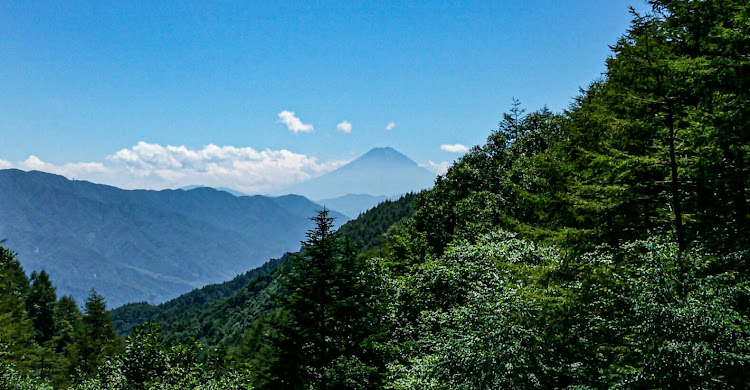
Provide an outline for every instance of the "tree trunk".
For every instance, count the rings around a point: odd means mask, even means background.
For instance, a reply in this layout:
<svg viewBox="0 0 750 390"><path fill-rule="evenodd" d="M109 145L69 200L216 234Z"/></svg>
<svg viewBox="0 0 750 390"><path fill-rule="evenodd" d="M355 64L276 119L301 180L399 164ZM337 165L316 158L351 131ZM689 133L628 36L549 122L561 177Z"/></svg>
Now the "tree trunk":
<svg viewBox="0 0 750 390"><path fill-rule="evenodd" d="M671 108L670 108L667 115L669 127L669 153L671 177L670 179L675 232L677 236L678 247L680 251L684 251L686 248L686 243L683 223L682 218L681 199L679 185L678 169L676 157L675 142L675 127L673 115Z"/></svg>

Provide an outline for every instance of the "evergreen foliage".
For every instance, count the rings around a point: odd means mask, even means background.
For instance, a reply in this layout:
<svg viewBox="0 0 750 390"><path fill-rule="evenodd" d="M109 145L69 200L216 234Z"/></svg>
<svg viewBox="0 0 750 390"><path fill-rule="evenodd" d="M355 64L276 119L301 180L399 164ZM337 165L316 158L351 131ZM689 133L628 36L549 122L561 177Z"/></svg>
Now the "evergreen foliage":
<svg viewBox="0 0 750 390"><path fill-rule="evenodd" d="M31 285L28 292L26 305L28 315L35 329L35 338L38 343L43 343L52 339L55 332L55 323L54 319L55 303L57 299L54 286L53 287L48 274L43 269L40 273L32 272L30 279Z"/></svg>
<svg viewBox="0 0 750 390"><path fill-rule="evenodd" d="M216 354L206 361L200 361L198 357L201 346L194 342L176 345L171 345L164 342L161 328L153 322L148 322L135 328L132 335L128 336L124 352L105 362L93 377L80 381L71 388L77 390L101 389L122 390L161 389L231 389L236 390L252 388L248 382L247 370L242 367L236 367L231 364L231 359L221 353Z"/></svg>
<svg viewBox="0 0 750 390"><path fill-rule="evenodd" d="M377 247L382 247L386 244L388 230L394 225L408 217L413 213L412 204L416 196L414 193L408 193L395 200L387 200L368 210L355 219L348 222L342 226L337 230L337 234L342 237L347 237L359 251L367 251Z"/></svg>
<svg viewBox="0 0 750 390"><path fill-rule="evenodd" d="M384 203L333 233L333 221L325 209L317 214L300 253L225 285L195 292L159 307L135 304L121 309L120 323L127 325L151 316L165 319L180 343L168 343L169 333L151 321L135 328L120 350L102 298L92 290L83 315L69 296L55 302L55 289L42 272L27 279L12 252L0 247L0 377L20 389L71 385L76 389L279 388L306 389L488 389L507 388L606 389L750 389L750 275L748 268L748 154L750 150L750 5L740 0L702 1L651 0L652 13L633 16L632 26L613 47L606 76L587 87L564 114L543 109L526 113L516 101L484 145L474 147L437 180L433 189ZM206 350L185 336L191 333L211 342ZM71 381L72 370L86 374Z"/></svg>
<svg viewBox="0 0 750 390"><path fill-rule="evenodd" d="M275 307L270 297L277 287L275 270L290 259L291 254L286 254L280 258L270 260L262 266L237 276L233 280L220 284L209 285L181 296L173 300L155 306L144 302L124 305L113 310L112 316L119 335L129 335L133 328L149 320L155 321L163 327L165 340L169 342L188 342L193 336L201 343L207 345L233 345L252 321Z"/></svg>
<svg viewBox="0 0 750 390"><path fill-rule="evenodd" d="M53 284L46 272L33 273L27 278L13 252L0 245L0 311L0 343L3 347L0 359L0 374L21 388L44 388L48 385L58 388L66 388L79 374L90 374L96 371L106 358L116 352L119 346L103 298L94 292L86 303L86 315L82 314L73 298L66 295L57 300Z"/></svg>
<svg viewBox="0 0 750 390"><path fill-rule="evenodd" d="M17 364L19 370L23 373L27 373L31 363L27 356L34 354L38 346L35 341L33 325L28 317L24 300L29 287L27 278L13 252L6 248L0 246L0 342L4 347L5 358Z"/></svg>
<svg viewBox="0 0 750 390"><path fill-rule="evenodd" d="M568 132L576 175L578 212L585 216L596 232L595 237L612 245L650 234L670 234L683 251L690 244L700 243L716 250L747 246L747 205L748 169L746 161L750 147L747 102L750 85L748 74L748 6L745 1L650 1L654 12L647 15L634 14L632 27L613 47L614 54L607 62L607 78L595 83L578 98L571 109Z"/></svg>
<svg viewBox="0 0 750 390"><path fill-rule="evenodd" d="M383 335L382 306L378 295L379 279L368 261L358 255L351 241L339 239L332 231L333 221L324 208L314 219L316 228L311 230L300 254L292 260L290 272L282 280L288 292L281 300L281 306L270 323L264 318L251 333L257 337L263 334L257 330L267 328L273 332L273 336L265 339L250 339L258 356L254 361L255 375L260 388L287 388L346 389L375 388L379 385L382 372L382 358L375 345Z"/></svg>
<svg viewBox="0 0 750 390"><path fill-rule="evenodd" d="M79 368L82 372L88 374L96 372L99 366L105 361L106 357L113 355L119 346L119 339L117 339L113 324L112 325L111 314L107 311L105 299L92 288L90 294L84 305L85 308L82 320L82 327L80 347L82 358L80 361Z"/></svg>
<svg viewBox="0 0 750 390"><path fill-rule="evenodd" d="M615 253L603 250L584 255L580 272L568 278L563 255L558 248L540 246L502 231L482 236L476 243L453 243L438 259L415 266L407 277L394 280L391 317L397 326L391 342L398 358L391 362L387 387L399 389L600 388L744 388L748 386L750 323L739 305L748 292L748 277L737 272L721 270L733 257L719 258L695 252L679 252L677 244L655 239L628 244Z"/></svg>

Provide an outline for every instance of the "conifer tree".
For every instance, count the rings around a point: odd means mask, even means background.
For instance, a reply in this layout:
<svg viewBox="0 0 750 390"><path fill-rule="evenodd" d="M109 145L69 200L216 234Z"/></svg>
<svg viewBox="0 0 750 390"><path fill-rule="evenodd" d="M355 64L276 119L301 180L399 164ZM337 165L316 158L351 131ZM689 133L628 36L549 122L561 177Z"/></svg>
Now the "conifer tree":
<svg viewBox="0 0 750 390"><path fill-rule="evenodd" d="M25 294L29 287L28 280L19 263L14 252L0 245L0 343L2 343L9 360L22 363L18 369L25 373L32 367L28 366L33 363L29 357L35 354L38 347L33 337L34 333L34 328L26 313Z"/></svg>
<svg viewBox="0 0 750 390"><path fill-rule="evenodd" d="M633 25L613 48L614 54L607 62L607 78L592 85L577 101L570 113L571 120L566 130L574 152L572 156L578 191L572 194L591 227L600 232L599 238L612 245L653 234L670 233L683 252L693 241L717 250L747 248L748 193L750 170L747 161L750 150L749 113L746 102L750 93L750 79L746 59L750 52L749 5L744 1L691 1L651 0L652 11L644 16L633 12Z"/></svg>
<svg viewBox="0 0 750 390"><path fill-rule="evenodd" d="M305 370L305 376L308 383L314 383L316 388L328 389L328 372L332 349L329 341L332 332L330 319L333 306L333 289L335 266L334 257L337 253L337 245L333 230L333 218L328 216L328 210L322 209L313 219L315 227L306 233L307 239L304 243L303 253L293 260L293 268L287 282L292 292L285 306L290 311L304 341L298 345L301 362Z"/></svg>
<svg viewBox="0 0 750 390"><path fill-rule="evenodd" d="M80 347L79 343L82 335L82 322L83 316L74 298L69 295L64 295L57 301L55 313L56 334L53 340L55 351L59 356L58 368L56 366L56 374L53 378L53 383L59 387L66 383L75 374L75 370L78 366L80 354Z"/></svg>
<svg viewBox="0 0 750 390"><path fill-rule="evenodd" d="M270 367L260 371L255 383L262 388L310 388L323 389L376 388L380 386L381 360L373 345L382 332L375 285L378 279L368 269L364 259L357 256L355 246L350 242L343 243L333 232L333 220L324 208L314 217L315 227L309 231L302 252L292 260L292 267L284 282L289 292L288 297L282 300L281 307L270 320L270 325L274 328L271 342L273 353L262 346L253 347L256 352L254 362L265 362Z"/></svg>
<svg viewBox="0 0 750 390"><path fill-rule="evenodd" d="M55 304L57 299L55 289L50 280L48 273L44 270L38 273L32 272L30 279L31 284L26 301L27 311L36 331L35 338L37 342L41 344L51 340L55 333Z"/></svg>
<svg viewBox="0 0 750 390"><path fill-rule="evenodd" d="M89 296L85 302L85 311L82 320L83 326L80 343L80 369L85 373L93 373L96 369L103 361L106 356L113 354L119 345L109 311L107 311L105 299L92 288Z"/></svg>

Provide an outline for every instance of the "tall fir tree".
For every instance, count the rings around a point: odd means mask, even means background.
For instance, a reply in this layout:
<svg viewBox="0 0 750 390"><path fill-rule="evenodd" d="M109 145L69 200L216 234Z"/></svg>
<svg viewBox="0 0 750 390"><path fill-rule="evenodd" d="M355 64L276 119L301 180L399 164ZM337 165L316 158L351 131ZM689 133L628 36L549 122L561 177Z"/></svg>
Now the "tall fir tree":
<svg viewBox="0 0 750 390"><path fill-rule="evenodd" d="M6 356L9 360L20 363L17 368L25 373L31 370L39 347L34 339L34 329L26 311L25 297L29 287L28 280L14 252L0 245L0 343L5 348Z"/></svg>
<svg viewBox="0 0 750 390"><path fill-rule="evenodd" d="M576 102L570 112L571 120L565 130L572 144L572 160L577 191L572 194L580 214L585 216L598 234L596 239L614 245L651 234L670 233L682 251L693 243L717 250L747 248L749 170L747 163L750 146L749 114L746 107L750 86L747 57L750 53L749 5L742 1L691 1L649 0L653 12L643 15L633 12L633 25L613 48L614 55L608 60L606 78L592 85Z"/></svg>
<svg viewBox="0 0 750 390"><path fill-rule="evenodd" d="M105 298L92 289L89 296L84 304L85 309L82 321L82 330L80 342L80 352L79 367L83 373L94 373L99 365L101 365L106 357L115 353L119 344L109 311L107 311Z"/></svg>
<svg viewBox="0 0 750 390"><path fill-rule="evenodd" d="M36 331L35 338L37 342L41 344L51 340L55 333L55 306L57 299L55 288L52 284L48 274L45 270L41 270L39 273L33 272L30 277L31 285L29 289L26 301L27 311Z"/></svg>
<svg viewBox="0 0 750 390"><path fill-rule="evenodd" d="M337 389L358 388L379 388L384 364L374 345L382 335L382 316L378 312L380 302L377 296L377 278L362 257L356 256L356 249L350 241L343 242L333 233L333 218L328 216L328 210L323 209L314 217L315 227L307 233L307 238L299 255L293 259L291 269L284 282L289 295L282 299L280 309L269 319L268 325L258 322L255 335L248 341L256 345L264 326L270 325L272 336L270 342L271 350L262 346L251 346L256 352L253 362L269 364L259 372L255 384L261 388Z"/></svg>

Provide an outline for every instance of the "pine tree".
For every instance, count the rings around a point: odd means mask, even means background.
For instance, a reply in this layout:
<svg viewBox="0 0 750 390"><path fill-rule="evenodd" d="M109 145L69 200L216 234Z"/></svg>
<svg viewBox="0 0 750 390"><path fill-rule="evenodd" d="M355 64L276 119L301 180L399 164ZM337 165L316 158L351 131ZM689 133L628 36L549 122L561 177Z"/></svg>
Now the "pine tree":
<svg viewBox="0 0 750 390"><path fill-rule="evenodd" d="M652 13L641 15L634 12L632 27L613 47L614 55L608 60L606 78L594 84L577 101L570 113L571 121L566 129L574 152L572 157L578 190L572 195L591 227L599 232L597 240L615 245L651 234L670 233L683 252L694 241L715 250L744 248L748 242L748 187L750 183L750 169L746 161L750 152L749 110L746 103L750 93L750 80L746 59L750 52L750 32L746 16L750 9L745 1L692 1L652 0Z"/></svg>
<svg viewBox="0 0 750 390"><path fill-rule="evenodd" d="M30 279L31 284L26 301L27 311L36 331L35 338L37 342L41 344L51 340L55 333L55 304L57 299L55 289L50 280L48 273L44 269L40 273L32 272Z"/></svg>
<svg viewBox="0 0 750 390"><path fill-rule="evenodd" d="M368 267L364 259L356 255L356 249L350 241L344 242L332 233L333 220L324 208L314 217L315 227L309 231L301 253L292 260L292 267L284 283L289 293L268 323L274 329L262 332L264 324L259 322L252 338L245 341L254 345L249 347L256 351L254 364L268 364L268 368L257 370L256 385L262 388L312 388L321 389L376 388L381 384L379 376L382 372L382 360L374 347L382 332L382 315L378 313L380 303L376 292L377 278ZM270 334L270 349L258 341L263 339L263 334Z"/></svg>
<svg viewBox="0 0 750 390"><path fill-rule="evenodd" d="M80 347L79 343L81 339L83 323L83 315L78 307L77 303L73 297L69 295L61 296L57 303L55 312L56 334L53 339L55 351L59 356L59 361L53 381L56 387L63 387L75 373L75 369L78 367L80 354Z"/></svg>
<svg viewBox="0 0 750 390"><path fill-rule="evenodd" d="M304 341L298 345L300 357L306 373L306 380L320 389L328 389L328 369L331 363L332 348L329 342L332 332L330 320L333 303L333 288L335 268L334 257L337 253L336 238L333 234L333 218L328 216L328 210L323 209L312 219L316 226L307 233L302 254L293 260L293 268L287 282L292 291L285 306L290 311Z"/></svg>
<svg viewBox="0 0 750 390"><path fill-rule="evenodd" d="M34 328L26 313L25 297L29 287L28 280L19 263L14 252L0 245L0 341L7 354L7 358L11 361L21 363L16 367L24 373L28 372L33 361L31 357L36 354L38 347L34 339Z"/></svg>
<svg viewBox="0 0 750 390"><path fill-rule="evenodd" d="M109 311L107 311L105 299L92 288L90 294L85 303L85 311L82 320L83 326L80 343L80 355L79 368L85 373L93 373L103 361L105 357L113 354L119 345Z"/></svg>

